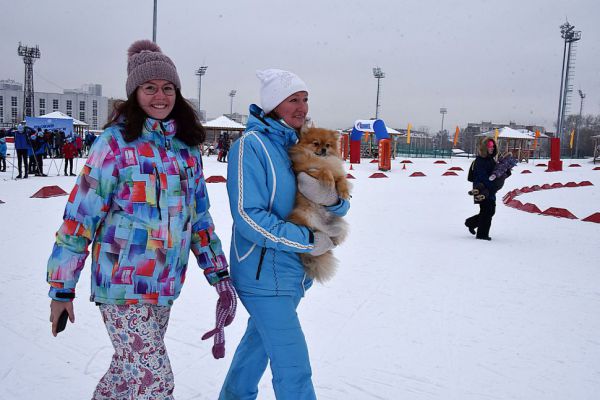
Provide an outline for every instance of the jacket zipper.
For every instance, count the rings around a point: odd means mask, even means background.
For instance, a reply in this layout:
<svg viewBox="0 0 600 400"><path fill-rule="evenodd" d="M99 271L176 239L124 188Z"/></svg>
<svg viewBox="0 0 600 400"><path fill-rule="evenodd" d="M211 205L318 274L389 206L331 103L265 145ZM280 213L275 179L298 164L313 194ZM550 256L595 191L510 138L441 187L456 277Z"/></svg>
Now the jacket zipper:
<svg viewBox="0 0 600 400"><path fill-rule="evenodd" d="M260 256L259 263L257 269L256 276L256 280L259 280L263 262L266 251L267 250L266 247L262 247Z"/></svg>
<svg viewBox="0 0 600 400"><path fill-rule="evenodd" d="M161 189L162 189L160 179L160 175L157 168L156 164L154 165L154 169L156 176L156 181L157 203L157 207L160 221L161 219L162 221L162 214L160 205ZM159 124L160 128L160 133L165 141L166 145L166 137L164 134L165 129L163 125L162 120ZM168 150L167 146L164 147Z"/></svg>
<svg viewBox="0 0 600 400"><path fill-rule="evenodd" d="M155 164L154 168L156 179L155 185L156 189L157 197L157 207L160 221L161 219L162 221L162 216L160 204L161 190L160 176L157 168Z"/></svg>

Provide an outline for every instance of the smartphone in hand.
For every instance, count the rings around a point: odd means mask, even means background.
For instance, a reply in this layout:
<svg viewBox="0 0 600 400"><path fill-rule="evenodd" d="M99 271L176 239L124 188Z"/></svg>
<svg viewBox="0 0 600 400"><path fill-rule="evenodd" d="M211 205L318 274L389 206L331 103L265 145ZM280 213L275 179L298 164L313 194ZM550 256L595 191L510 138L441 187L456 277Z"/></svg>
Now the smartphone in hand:
<svg viewBox="0 0 600 400"><path fill-rule="evenodd" d="M57 329L56 332L59 333L63 331L66 327L67 321L69 316L67 310L63 310L63 311L59 317L57 325Z"/></svg>

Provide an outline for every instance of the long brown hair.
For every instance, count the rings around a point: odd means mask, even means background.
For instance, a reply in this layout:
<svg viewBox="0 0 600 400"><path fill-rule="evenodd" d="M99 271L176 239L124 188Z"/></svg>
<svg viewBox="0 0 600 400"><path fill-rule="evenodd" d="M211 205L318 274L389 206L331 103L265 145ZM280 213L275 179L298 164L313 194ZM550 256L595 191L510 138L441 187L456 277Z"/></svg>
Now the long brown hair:
<svg viewBox="0 0 600 400"><path fill-rule="evenodd" d="M203 143L206 137L205 129L203 128L193 107L181 94L179 89L177 89L175 103L173 109L166 119L174 119L176 126L176 132L175 136L189 146L194 146ZM145 120L149 117L142 109L137 100L137 90L130 95L126 101L119 101L115 103L114 109L108 122L103 128L105 129L113 125L123 123L125 128L123 134L125 141L130 142L135 140L141 136Z"/></svg>

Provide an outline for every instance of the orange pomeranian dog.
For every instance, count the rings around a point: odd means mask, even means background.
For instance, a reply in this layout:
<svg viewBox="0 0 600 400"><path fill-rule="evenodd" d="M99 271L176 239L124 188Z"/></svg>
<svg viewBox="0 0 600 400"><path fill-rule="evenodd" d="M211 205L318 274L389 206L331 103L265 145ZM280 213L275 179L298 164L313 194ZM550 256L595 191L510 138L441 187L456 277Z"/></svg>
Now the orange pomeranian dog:
<svg viewBox="0 0 600 400"><path fill-rule="evenodd" d="M346 174L340 152L340 134L335 131L318 128L305 128L300 134L299 142L290 149L289 153L295 173L305 172L315 178L323 185L335 186L340 198L346 199L350 198L351 185L346 178ZM331 213L323 206L309 200L297 190L295 206L288 220L294 223L306 226L315 231L320 231L328 235L335 245L342 243L347 235L348 231L348 224L342 218ZM330 250L319 256L313 256L307 253L299 254L308 275L321 283L332 278L338 265L338 260L334 257L333 252Z"/></svg>

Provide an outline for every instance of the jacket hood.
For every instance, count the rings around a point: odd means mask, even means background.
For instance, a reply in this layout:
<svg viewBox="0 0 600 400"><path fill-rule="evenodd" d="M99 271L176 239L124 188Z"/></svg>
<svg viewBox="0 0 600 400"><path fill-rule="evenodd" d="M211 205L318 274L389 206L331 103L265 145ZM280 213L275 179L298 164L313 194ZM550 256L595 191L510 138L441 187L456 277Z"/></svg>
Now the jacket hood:
<svg viewBox="0 0 600 400"><path fill-rule="evenodd" d="M494 150L492 154L491 155L492 158L495 158L498 153L498 148L497 143L494 138L490 137L485 137L480 141L479 150L479 156L485 158L489 156L487 149L487 145L488 141L492 141L494 144Z"/></svg>

